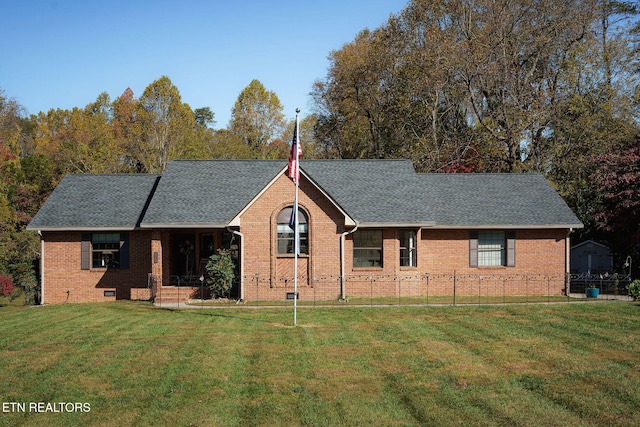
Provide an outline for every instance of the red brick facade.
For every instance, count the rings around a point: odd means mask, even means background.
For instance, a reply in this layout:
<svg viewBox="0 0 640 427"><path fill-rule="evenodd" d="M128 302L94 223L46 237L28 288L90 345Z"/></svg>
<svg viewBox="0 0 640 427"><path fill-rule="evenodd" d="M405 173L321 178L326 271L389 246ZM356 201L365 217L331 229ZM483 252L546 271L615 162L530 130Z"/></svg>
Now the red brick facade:
<svg viewBox="0 0 640 427"><path fill-rule="evenodd" d="M515 229L515 267L469 267L470 230L458 229L421 228L417 234L417 266L400 268L399 228L383 229L383 259L381 268L353 268L353 235L345 234L343 258L341 254L341 239L345 229L345 216L320 190L306 179L302 179L299 192L299 205L308 214L309 232L309 253L300 256L298 267L300 299L338 299L341 295L342 261L344 257L345 296L392 296L399 294L400 282L404 293L450 294L452 282L460 278L470 282L469 289L478 280L494 280L504 294L561 294L564 289L568 237L566 229ZM177 230L138 230L129 232L129 266L122 269L81 269L81 232L43 232L43 303L108 301L118 299L149 299L160 294L165 302L175 298L175 293L182 292L182 297L198 297L195 289L172 290L170 278L172 274L172 236ZM296 188L283 173L241 214L239 232L243 235L240 247L244 291L241 295L246 301L265 300L281 301L293 288L293 256L277 254L277 217L281 210L291 205ZM519 280L517 284L508 280L509 275L523 277L544 275L547 279L540 281ZM223 229L187 230L197 237L201 233L215 233L218 243ZM156 288L150 289L150 277L154 278Z"/></svg>
<svg viewBox="0 0 640 427"><path fill-rule="evenodd" d="M147 231L128 232L129 239L129 268L123 269L104 268L83 270L81 266L81 241L83 232L43 232L43 261L44 267L41 279L43 286L43 303L47 304L73 302L90 302L109 301L119 299L133 299L148 300L150 296L148 285L148 276L151 271L150 238L151 233Z"/></svg>

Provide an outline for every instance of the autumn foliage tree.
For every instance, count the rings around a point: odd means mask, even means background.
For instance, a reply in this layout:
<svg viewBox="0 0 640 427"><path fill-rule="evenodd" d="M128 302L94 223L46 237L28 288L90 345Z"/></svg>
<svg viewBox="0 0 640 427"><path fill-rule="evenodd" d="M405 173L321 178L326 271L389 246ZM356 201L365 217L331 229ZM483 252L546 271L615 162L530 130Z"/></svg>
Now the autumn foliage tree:
<svg viewBox="0 0 640 427"><path fill-rule="evenodd" d="M615 121L629 123L637 129L633 109L628 108L635 96L637 76L632 72L638 52L624 24L635 14L635 7L624 2L585 0L573 2L518 0L456 0L444 2L437 0L411 0L406 8L375 30L364 30L351 42L331 53L328 75L314 84L313 95L318 116L317 137L328 156L351 158L409 157L420 171L550 171L563 150L576 145L587 146L584 141L595 135L606 141L605 133L616 130ZM578 117L589 132L579 136L581 128L572 125L572 117Z"/></svg>
<svg viewBox="0 0 640 427"><path fill-rule="evenodd" d="M248 86L241 91L232 109L229 131L240 137L245 144L257 154L262 154L271 142L283 136L285 123L282 104L275 93L267 90L260 81L253 79Z"/></svg>
<svg viewBox="0 0 640 427"><path fill-rule="evenodd" d="M588 184L588 190L591 194L591 202L588 214L593 220L600 234L615 248L622 252L622 258L632 254L640 256L640 139L635 139L633 144L624 147L616 153L601 154L592 158L593 171L589 177Z"/></svg>
<svg viewBox="0 0 640 427"><path fill-rule="evenodd" d="M182 158L189 150L198 151L190 144L197 143L193 133L195 129L195 114L188 105L183 103L178 89L167 76L163 76L155 81L146 88L139 100L140 144L131 148L136 150L134 155L142 166L142 170L151 173L160 173L165 169L169 160L173 158Z"/></svg>

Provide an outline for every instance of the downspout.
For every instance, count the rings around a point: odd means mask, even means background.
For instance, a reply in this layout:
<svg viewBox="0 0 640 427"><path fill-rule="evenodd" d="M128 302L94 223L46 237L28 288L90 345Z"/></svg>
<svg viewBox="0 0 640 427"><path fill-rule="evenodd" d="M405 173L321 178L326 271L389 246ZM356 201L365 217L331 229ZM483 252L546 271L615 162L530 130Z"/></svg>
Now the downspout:
<svg viewBox="0 0 640 427"><path fill-rule="evenodd" d="M341 281L340 298L342 301L346 300L345 289L345 237L350 234L354 233L358 228L358 224L356 221L356 226L352 229L341 234L340 242L341 262Z"/></svg>
<svg viewBox="0 0 640 427"><path fill-rule="evenodd" d="M240 288L239 301L244 303L244 277L243 273L244 267L244 235L240 232L236 230L231 229L230 226L227 226L226 229L233 234L239 236L240 240L240 270L239 268L240 280L239 286Z"/></svg>
<svg viewBox="0 0 640 427"><path fill-rule="evenodd" d="M44 239L41 230L36 231L40 237L41 243L41 250L40 269L40 273L41 295L41 300L40 305L44 305L45 294L44 279L44 271L45 273L44 264L44 250L45 246L44 243Z"/></svg>
<svg viewBox="0 0 640 427"><path fill-rule="evenodd" d="M569 297L570 287L570 235L574 229L569 228L565 240L565 295Z"/></svg>

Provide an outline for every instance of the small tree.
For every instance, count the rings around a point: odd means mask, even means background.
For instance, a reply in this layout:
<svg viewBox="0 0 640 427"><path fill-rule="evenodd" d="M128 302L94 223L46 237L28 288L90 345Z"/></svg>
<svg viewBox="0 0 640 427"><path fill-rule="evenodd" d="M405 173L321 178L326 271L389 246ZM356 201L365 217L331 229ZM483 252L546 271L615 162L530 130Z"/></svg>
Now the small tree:
<svg viewBox="0 0 640 427"><path fill-rule="evenodd" d="M40 299L40 293L39 284L34 272L30 269L23 266L18 266L17 273L14 277L14 285L20 289L24 295L26 305L34 305L39 303Z"/></svg>
<svg viewBox="0 0 640 427"><path fill-rule="evenodd" d="M218 298L229 294L231 288L235 277L235 263L228 250L219 249L217 254L211 255L205 268L206 268L208 276L206 281L213 294L213 298Z"/></svg>

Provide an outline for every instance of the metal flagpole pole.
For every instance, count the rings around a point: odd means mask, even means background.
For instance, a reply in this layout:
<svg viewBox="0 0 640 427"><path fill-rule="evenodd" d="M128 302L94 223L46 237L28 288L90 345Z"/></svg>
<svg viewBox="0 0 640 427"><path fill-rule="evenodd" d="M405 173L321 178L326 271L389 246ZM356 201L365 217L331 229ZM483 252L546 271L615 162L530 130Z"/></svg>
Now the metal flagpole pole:
<svg viewBox="0 0 640 427"><path fill-rule="evenodd" d="M295 140L292 142L296 145L295 150L296 166L295 177L296 175L295 184L294 215L294 293L294 326L297 326L297 310L298 288L298 256L300 244L299 241L299 227L298 204L299 180L300 175L299 160L299 149L298 120L299 108L296 109L295 132Z"/></svg>

